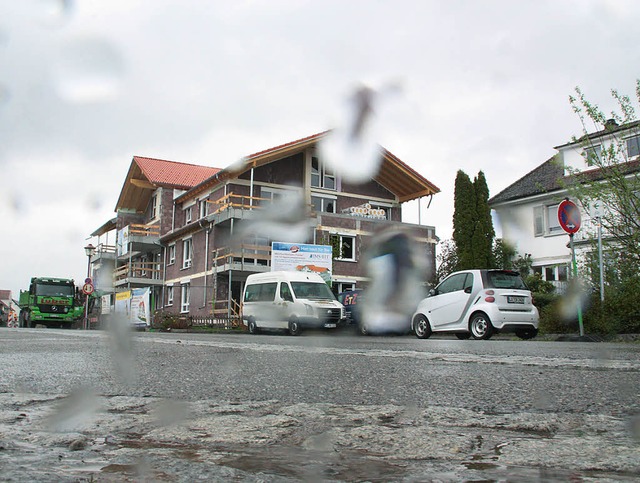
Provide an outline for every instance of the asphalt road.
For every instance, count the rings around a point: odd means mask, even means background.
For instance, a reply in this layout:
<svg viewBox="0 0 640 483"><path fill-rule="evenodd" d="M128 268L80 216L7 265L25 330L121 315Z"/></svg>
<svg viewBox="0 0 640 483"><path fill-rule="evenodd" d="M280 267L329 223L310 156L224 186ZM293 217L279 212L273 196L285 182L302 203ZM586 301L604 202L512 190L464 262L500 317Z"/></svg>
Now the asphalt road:
<svg viewBox="0 0 640 483"><path fill-rule="evenodd" d="M640 344L554 342L503 340L479 341L437 337L422 341L412 337L362 337L350 334L306 332L301 336L230 334L111 333L36 329L0 329L1 376L0 401L5 410L0 425L0 461L3 480L113 481L219 479L241 481L474 481L569 481L632 481L640 476Z"/></svg>

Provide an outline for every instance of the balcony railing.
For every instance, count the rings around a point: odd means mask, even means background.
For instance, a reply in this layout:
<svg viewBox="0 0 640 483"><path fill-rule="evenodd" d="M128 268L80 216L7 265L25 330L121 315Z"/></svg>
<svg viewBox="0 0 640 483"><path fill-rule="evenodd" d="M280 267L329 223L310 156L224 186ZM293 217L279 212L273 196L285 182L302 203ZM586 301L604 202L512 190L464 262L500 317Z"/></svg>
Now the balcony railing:
<svg viewBox="0 0 640 483"><path fill-rule="evenodd" d="M243 265L256 265L269 266L271 258L271 245L242 244L236 247L224 247L214 250L213 267L221 266L228 264L237 263Z"/></svg>
<svg viewBox="0 0 640 483"><path fill-rule="evenodd" d="M248 196L249 195L241 195L230 193L217 200L209 200L206 202L213 206L213 211L208 214L215 215L233 208L250 210L251 209L262 209L261 202L271 202L271 199Z"/></svg>
<svg viewBox="0 0 640 483"><path fill-rule="evenodd" d="M141 236L156 237L160 236L160 229L159 225L153 225L149 226L142 224L129 224L129 236Z"/></svg>
<svg viewBox="0 0 640 483"><path fill-rule="evenodd" d="M131 262L116 268L113 273L114 281L120 281L132 278L145 279L161 281L162 279L162 270L157 262Z"/></svg>

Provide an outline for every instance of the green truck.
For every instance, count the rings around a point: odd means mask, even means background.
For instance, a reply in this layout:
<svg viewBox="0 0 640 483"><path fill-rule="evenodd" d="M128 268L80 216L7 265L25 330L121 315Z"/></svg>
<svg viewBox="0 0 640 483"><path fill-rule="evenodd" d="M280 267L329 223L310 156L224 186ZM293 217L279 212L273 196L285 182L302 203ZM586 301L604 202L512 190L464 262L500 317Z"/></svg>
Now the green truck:
<svg viewBox="0 0 640 483"><path fill-rule="evenodd" d="M34 327L38 324L53 328L75 327L77 322L81 321L84 315L84 305L74 281L75 280L51 277L32 277L28 290L21 290L19 298L20 315L19 320L21 327Z"/></svg>

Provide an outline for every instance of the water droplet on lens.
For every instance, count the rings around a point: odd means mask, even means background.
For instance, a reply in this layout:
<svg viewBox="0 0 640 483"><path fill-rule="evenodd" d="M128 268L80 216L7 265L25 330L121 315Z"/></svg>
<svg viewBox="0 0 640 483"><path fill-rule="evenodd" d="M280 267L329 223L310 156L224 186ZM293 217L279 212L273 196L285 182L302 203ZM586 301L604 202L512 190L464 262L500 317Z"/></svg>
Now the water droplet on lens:
<svg viewBox="0 0 640 483"><path fill-rule="evenodd" d="M61 48L55 69L56 88L60 96L65 100L76 103L112 101L117 98L124 71L124 62L118 50L111 44L104 40L96 38L85 38L83 39L76 39L65 44Z"/></svg>
<svg viewBox="0 0 640 483"><path fill-rule="evenodd" d="M39 8L39 15L41 18L43 24L51 26L60 26L68 19L72 12L74 7L74 3L73 0L39 0L38 4Z"/></svg>

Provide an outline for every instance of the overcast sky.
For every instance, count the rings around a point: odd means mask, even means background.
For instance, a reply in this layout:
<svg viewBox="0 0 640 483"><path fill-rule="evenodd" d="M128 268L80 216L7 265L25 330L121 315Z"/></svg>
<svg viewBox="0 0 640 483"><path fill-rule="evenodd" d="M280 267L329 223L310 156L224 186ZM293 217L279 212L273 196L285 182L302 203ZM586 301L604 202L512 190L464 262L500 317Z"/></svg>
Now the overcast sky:
<svg viewBox="0 0 640 483"><path fill-rule="evenodd" d="M27 287L31 276L61 276L84 280L88 262L83 250L89 234L114 215L115 204L134 154L224 168L246 155L325 130L340 121L345 101L357 86L365 84L377 89L392 84L402 87L378 106L379 142L441 189L428 207L422 203L422 223L435 226L441 240L451 236L454 178L460 168L473 178L482 169L492 196L555 154L553 147L567 142L582 129L567 100L577 85L593 100L607 110L612 87L633 95L640 62L640 3L634 0L436 1L267 0L263 1L141 0L0 0L0 287L15 292ZM415 203L405 209L405 221L418 222Z"/></svg>

